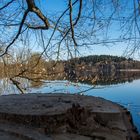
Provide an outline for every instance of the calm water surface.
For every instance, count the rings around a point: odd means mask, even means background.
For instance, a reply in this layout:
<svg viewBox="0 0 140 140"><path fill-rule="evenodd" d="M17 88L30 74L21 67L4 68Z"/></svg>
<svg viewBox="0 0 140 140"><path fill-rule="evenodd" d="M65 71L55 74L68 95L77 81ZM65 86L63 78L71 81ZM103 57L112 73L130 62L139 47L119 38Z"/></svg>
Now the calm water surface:
<svg viewBox="0 0 140 140"><path fill-rule="evenodd" d="M80 94L89 95L98 97L102 97L106 99L120 104L124 106L131 112L133 119L133 121L139 132L140 134L140 80L133 80L135 81L127 82L122 84L112 85L106 86L108 85L103 86L103 85L94 86L86 84L74 83L67 81L56 81L50 82L50 83L46 81L46 84L43 85L39 88L31 88L30 91L32 93L53 93L55 92L60 93L75 94L73 93Z"/></svg>

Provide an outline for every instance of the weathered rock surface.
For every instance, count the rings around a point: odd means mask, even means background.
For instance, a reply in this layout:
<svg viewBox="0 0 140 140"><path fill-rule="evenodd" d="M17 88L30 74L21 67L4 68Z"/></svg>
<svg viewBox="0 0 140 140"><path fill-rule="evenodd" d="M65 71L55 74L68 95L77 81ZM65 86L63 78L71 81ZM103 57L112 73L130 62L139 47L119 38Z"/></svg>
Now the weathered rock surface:
<svg viewBox="0 0 140 140"><path fill-rule="evenodd" d="M27 94L25 95L17 95L1 96L0 99L0 140L138 140L139 138L135 128L133 125L130 113L122 107L109 101L105 100L101 98L86 96L77 95L55 94Z"/></svg>

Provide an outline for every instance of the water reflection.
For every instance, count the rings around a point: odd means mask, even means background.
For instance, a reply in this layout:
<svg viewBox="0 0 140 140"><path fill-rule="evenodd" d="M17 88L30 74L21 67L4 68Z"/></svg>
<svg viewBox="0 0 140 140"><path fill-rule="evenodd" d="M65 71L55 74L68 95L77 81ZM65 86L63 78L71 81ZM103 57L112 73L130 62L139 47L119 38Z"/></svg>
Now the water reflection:
<svg viewBox="0 0 140 140"><path fill-rule="evenodd" d="M0 80L0 95L4 95L15 94L19 94L20 92L18 89L9 78L4 78ZM24 78L16 78L16 82L17 81L22 85L20 85L22 89L26 92L26 88L27 90L30 86L30 84L29 80L28 80Z"/></svg>
<svg viewBox="0 0 140 140"><path fill-rule="evenodd" d="M131 72L129 71L121 71L123 72L117 71L119 72L107 73L94 73L90 72L82 73L76 72L72 79L69 74L59 74L59 76L55 75L49 76L48 78L36 80L31 80L23 78L18 78L14 79L19 83L19 85L24 91L26 93L30 92L33 88L39 89L44 85L49 87L53 89L54 85L55 84L61 86L61 82L62 83L65 81L62 79L73 82L75 87L77 87L78 83L81 83L91 85L97 88L102 88L98 86L103 86L107 87L110 85L119 85L128 82L130 83L134 81L132 80L140 79L140 72L138 71ZM4 78L0 80L0 93L3 94L17 94L21 92L17 89L16 85L12 84L12 81L9 80L9 78ZM67 82L66 86L70 86L69 82ZM64 84L61 88L61 89L65 89ZM79 93L80 93L81 86L80 89L76 92ZM57 80L57 83L56 81L52 83L53 80ZM61 80L59 83L58 80ZM56 90L53 91L58 91L58 89ZM88 91L87 88L86 90ZM70 92L72 91L67 91ZM48 92L47 90L46 92Z"/></svg>
<svg viewBox="0 0 140 140"><path fill-rule="evenodd" d="M94 85L92 84L101 85L107 85L118 84L128 82L133 82L133 80L140 79L140 72L138 71L133 72L127 71L115 71L117 72L109 73L97 73L91 74L93 73L88 73L88 75L82 75L82 74L77 76L79 80L79 82L87 84L87 83L91 85L91 84Z"/></svg>
<svg viewBox="0 0 140 140"><path fill-rule="evenodd" d="M41 87L44 83L44 82L40 80L38 81L27 81L30 83L30 87L33 88L37 88Z"/></svg>

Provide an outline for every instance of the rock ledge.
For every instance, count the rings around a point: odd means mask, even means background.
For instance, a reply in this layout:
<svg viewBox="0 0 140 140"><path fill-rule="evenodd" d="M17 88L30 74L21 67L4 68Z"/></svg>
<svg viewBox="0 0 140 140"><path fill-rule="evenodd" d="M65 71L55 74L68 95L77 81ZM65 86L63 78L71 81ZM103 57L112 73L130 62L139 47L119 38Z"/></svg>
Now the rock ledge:
<svg viewBox="0 0 140 140"><path fill-rule="evenodd" d="M16 95L0 96L0 139L5 140L72 140L132 140L138 140L139 138L137 131L132 122L131 116L129 112L124 108L119 105L106 100L102 98L93 97L89 96L73 95L65 94L28 94L24 95Z"/></svg>

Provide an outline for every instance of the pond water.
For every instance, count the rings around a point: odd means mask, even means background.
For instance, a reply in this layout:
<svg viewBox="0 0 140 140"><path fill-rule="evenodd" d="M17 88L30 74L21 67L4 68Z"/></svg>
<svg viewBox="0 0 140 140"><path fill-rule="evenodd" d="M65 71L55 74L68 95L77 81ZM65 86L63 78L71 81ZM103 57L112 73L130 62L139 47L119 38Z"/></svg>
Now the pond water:
<svg viewBox="0 0 140 140"><path fill-rule="evenodd" d="M134 80L134 81L122 83L121 84L109 85L97 85L95 86L86 84L74 83L67 81L55 81L49 82L51 81L46 81L46 83L39 88L31 88L30 91L32 93L57 93L76 94L80 94L89 95L93 96L102 97L108 100L110 100L124 106L130 111L132 115L133 121L139 132L140 134L140 80Z"/></svg>

